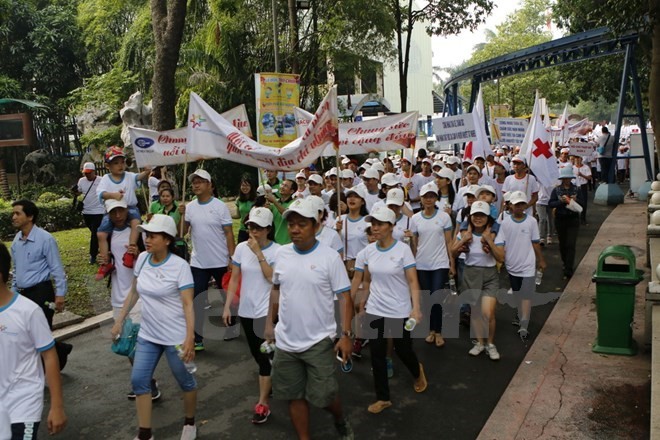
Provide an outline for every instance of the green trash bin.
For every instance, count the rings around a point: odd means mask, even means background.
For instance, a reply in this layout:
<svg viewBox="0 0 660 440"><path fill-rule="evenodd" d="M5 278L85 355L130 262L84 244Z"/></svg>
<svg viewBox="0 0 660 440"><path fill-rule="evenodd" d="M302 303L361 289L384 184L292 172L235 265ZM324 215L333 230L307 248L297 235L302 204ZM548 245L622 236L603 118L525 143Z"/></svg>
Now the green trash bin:
<svg viewBox="0 0 660 440"><path fill-rule="evenodd" d="M632 326L635 304L635 287L643 278L643 271L636 269L636 258L628 246L610 246L603 251L599 257L597 268L592 279L596 284L596 300L598 331L597 336L592 348L593 352L599 353L623 355L635 355L638 349L632 336ZM616 264L606 263L607 258L614 258L626 260L628 264Z"/></svg>

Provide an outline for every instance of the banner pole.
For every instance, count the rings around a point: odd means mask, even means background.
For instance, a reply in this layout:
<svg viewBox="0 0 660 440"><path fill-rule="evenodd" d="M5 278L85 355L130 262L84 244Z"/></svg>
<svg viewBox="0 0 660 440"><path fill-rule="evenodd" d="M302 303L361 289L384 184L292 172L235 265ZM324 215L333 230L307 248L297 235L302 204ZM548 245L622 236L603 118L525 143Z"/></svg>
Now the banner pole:
<svg viewBox="0 0 660 440"><path fill-rule="evenodd" d="M183 178L181 199L181 203L184 204L185 202L186 184L187 178L188 156L186 151L184 166ZM183 238L184 222L184 216L181 216L180 220L179 231L180 236Z"/></svg>

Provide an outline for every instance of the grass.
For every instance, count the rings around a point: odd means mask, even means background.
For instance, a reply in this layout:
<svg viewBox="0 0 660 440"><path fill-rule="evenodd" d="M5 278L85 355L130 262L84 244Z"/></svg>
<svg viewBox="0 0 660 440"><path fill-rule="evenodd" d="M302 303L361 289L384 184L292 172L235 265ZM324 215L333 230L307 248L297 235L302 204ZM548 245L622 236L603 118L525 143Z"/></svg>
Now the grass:
<svg viewBox="0 0 660 440"><path fill-rule="evenodd" d="M66 309L83 317L90 317L111 310L110 291L107 280L97 281L93 278L99 266L89 264L89 249L90 231L86 228L80 228L56 232L52 234L57 241L68 282L68 290L66 298ZM239 224L238 220L234 220L233 227L234 235L237 236ZM11 242L4 243L10 248Z"/></svg>

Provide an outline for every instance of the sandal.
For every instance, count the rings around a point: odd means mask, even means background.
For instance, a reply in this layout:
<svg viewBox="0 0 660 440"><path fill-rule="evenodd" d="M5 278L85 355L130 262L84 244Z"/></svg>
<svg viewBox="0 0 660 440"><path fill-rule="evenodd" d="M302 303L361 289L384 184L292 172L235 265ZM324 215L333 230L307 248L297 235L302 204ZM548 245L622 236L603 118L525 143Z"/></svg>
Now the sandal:
<svg viewBox="0 0 660 440"><path fill-rule="evenodd" d="M435 344L436 348L441 348L445 345L445 341L440 333L436 333L435 336Z"/></svg>
<svg viewBox="0 0 660 440"><path fill-rule="evenodd" d="M431 331L427 337L425 339L426 342L430 344L434 343L436 333L433 331Z"/></svg>
<svg viewBox="0 0 660 440"><path fill-rule="evenodd" d="M382 401L380 400L375 402L368 406L368 412L372 413L373 414L377 414L383 411L383 410L392 406L392 402L390 401Z"/></svg>
<svg viewBox="0 0 660 440"><path fill-rule="evenodd" d="M423 366L420 362L419 365L419 377L415 380L414 387L415 392L420 393L426 390L428 386L424 371Z"/></svg>

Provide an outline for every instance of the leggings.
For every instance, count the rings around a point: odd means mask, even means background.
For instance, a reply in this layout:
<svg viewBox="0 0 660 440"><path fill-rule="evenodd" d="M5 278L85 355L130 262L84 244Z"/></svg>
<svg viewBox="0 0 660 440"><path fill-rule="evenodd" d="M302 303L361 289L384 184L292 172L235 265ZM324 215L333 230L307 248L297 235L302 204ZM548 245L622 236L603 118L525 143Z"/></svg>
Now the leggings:
<svg viewBox="0 0 660 440"><path fill-rule="evenodd" d="M429 292L429 297L435 292L444 288L445 288L449 278L449 269L438 269L434 270L417 270L421 290ZM439 333L443 332L442 331L443 310L441 304L434 304L431 309L430 320L430 330Z"/></svg>
<svg viewBox="0 0 660 440"><path fill-rule="evenodd" d="M255 319L251 318L241 317L240 322L245 334L251 354L259 367L259 376L270 376L271 372L271 364L269 356L261 352L260 350L261 344L265 341L256 333L262 334L265 327L265 323L266 317L259 318Z"/></svg>
<svg viewBox="0 0 660 440"><path fill-rule="evenodd" d="M194 304L195 326L195 342L199 343L203 342L203 335L196 331L203 329L203 325L205 317L205 307L208 301L208 284L212 276L218 288L222 291L222 278L227 271L227 267L211 268L203 268L191 267L194 283ZM197 297L201 294L206 295L206 298L198 299ZM233 326L234 321L231 322Z"/></svg>

